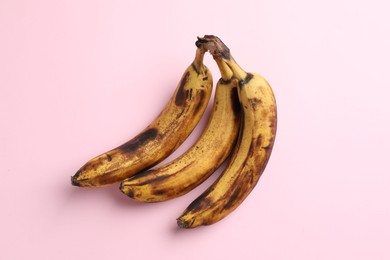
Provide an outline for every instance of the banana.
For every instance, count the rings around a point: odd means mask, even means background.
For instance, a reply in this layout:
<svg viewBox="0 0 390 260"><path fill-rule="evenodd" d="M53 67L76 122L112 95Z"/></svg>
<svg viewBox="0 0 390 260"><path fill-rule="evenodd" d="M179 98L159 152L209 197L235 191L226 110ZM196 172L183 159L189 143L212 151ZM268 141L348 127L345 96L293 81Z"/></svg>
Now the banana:
<svg viewBox="0 0 390 260"><path fill-rule="evenodd" d="M123 193L132 198L138 201L147 202L159 202L169 200L186 194L207 179L226 159L230 153L236 141L238 135L240 124L240 107L238 99L237 88L238 81L232 78L232 72L226 64L218 60L218 64L222 77L217 83L212 111L206 127L204 131L197 141L185 152L180 156L171 162L143 172L121 182L120 188Z"/></svg>
<svg viewBox="0 0 390 260"><path fill-rule="evenodd" d="M199 38L198 42L204 44L215 59L220 59L228 65L233 72L234 76L239 80L238 93L242 115L240 132L235 149L228 164L222 173L218 178L208 189L192 202L177 220L178 226L182 228L193 228L202 225L209 225L217 222L224 218L236 209L246 198L251 192L256 185L266 166L271 154L275 138L277 125L277 116L276 103L273 92L267 81L260 75L253 73L248 73L243 70L232 57L228 48L224 45L220 39L214 36L206 36L203 38Z"/></svg>
<svg viewBox="0 0 390 260"><path fill-rule="evenodd" d="M165 107L157 117L140 133L132 139L121 145L92 159L79 169L75 175L71 177L71 182L73 186L92 187L100 187L110 185L130 177L146 169L155 165L167 157L177 149L189 135L195 127L201 118L208 104L212 91L212 76L209 70L203 63L203 58L206 51L201 48L197 48L195 59L192 63L185 71L173 95Z"/></svg>

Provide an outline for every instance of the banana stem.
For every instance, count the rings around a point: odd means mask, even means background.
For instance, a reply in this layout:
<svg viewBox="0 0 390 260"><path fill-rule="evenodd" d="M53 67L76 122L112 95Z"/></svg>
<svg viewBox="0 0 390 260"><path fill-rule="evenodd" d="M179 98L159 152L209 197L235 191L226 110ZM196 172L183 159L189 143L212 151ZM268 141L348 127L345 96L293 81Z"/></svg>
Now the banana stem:
<svg viewBox="0 0 390 260"><path fill-rule="evenodd" d="M226 63L221 59L214 57L214 59L217 64L221 74L221 78L225 81L229 81L233 76L233 72L232 71Z"/></svg>
<svg viewBox="0 0 390 260"><path fill-rule="evenodd" d="M203 46L199 46L196 51L195 59L194 60L192 64L197 72L202 73L204 72L204 65L203 61L204 59L204 55L206 51L204 47Z"/></svg>
<svg viewBox="0 0 390 260"><path fill-rule="evenodd" d="M245 80L247 76L248 75L246 71L245 71L237 64L233 58L231 55L229 60L224 60L224 61L227 65L232 71L234 76L239 80Z"/></svg>

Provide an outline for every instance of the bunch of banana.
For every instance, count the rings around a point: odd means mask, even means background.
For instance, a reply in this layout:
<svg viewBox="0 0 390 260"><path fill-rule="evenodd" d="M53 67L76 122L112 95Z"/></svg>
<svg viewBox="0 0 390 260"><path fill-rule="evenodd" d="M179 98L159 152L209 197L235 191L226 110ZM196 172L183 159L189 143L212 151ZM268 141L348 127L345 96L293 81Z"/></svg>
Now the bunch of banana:
<svg viewBox="0 0 390 260"><path fill-rule="evenodd" d="M215 172L230 155L225 169L214 183L187 207L177 221L178 227L189 228L216 223L235 210L253 190L264 170L270 157L276 135L277 119L276 103L273 92L267 81L260 75L244 71L231 56L229 48L216 36L207 35L196 42L197 50L195 60L186 70L173 96L163 111L146 129L130 141L87 162L71 179L73 185L87 187L100 187L120 182L120 190L130 198L144 202L159 202L169 200L184 195L199 185ZM211 53L219 68L221 75L216 87L212 111L205 129L197 141L179 157L163 165L156 165L175 151L188 136L200 120L209 101L212 90L212 80L211 73L203 64L203 57L206 51Z"/></svg>
<svg viewBox="0 0 390 260"><path fill-rule="evenodd" d="M100 187L110 185L123 180L157 164L166 158L171 154L182 144L197 125L207 107L212 91L212 76L209 70L203 63L203 58L206 50L203 48L197 48L195 59L192 63L185 71L173 95L166 106L156 118L140 133L132 139L114 149L104 153L92 159L79 169L75 175L71 177L71 182L73 186L92 187Z"/></svg>

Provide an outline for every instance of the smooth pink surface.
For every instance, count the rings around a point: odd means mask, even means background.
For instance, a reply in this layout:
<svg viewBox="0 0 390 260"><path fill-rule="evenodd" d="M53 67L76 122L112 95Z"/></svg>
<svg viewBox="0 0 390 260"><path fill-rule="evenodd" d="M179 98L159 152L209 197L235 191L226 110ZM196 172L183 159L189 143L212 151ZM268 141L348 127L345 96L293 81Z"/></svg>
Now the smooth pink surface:
<svg viewBox="0 0 390 260"><path fill-rule="evenodd" d="M390 259L390 169L389 165L390 143L390 22L388 1L311 1L305 0L285 1L97 1L1 0L0 5L0 138L1 184L0 259L213 259ZM217 34L230 48L233 55L244 69L262 74L272 84L278 102L279 122L276 143L268 166L257 187L236 211L218 224L193 230L178 230L175 219L189 203L209 185L216 175L194 191L176 200L158 204L135 203L120 193L117 186L99 189L81 189L70 185L70 176L90 158L124 142L144 128L158 113L170 97L182 73L194 57L196 35ZM206 117L187 141L170 159L176 157L196 139L205 123ZM220 75L209 54L204 61L212 70L215 83Z"/></svg>

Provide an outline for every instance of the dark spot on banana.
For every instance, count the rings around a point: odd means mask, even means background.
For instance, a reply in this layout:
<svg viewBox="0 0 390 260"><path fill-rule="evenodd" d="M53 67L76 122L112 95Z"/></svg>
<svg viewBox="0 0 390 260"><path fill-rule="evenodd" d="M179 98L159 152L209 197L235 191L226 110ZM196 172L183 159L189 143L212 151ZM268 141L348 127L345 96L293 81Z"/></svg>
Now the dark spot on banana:
<svg viewBox="0 0 390 260"><path fill-rule="evenodd" d="M269 126L271 128L275 128L276 130L277 124L277 119L276 115L272 118L271 118Z"/></svg>
<svg viewBox="0 0 390 260"><path fill-rule="evenodd" d="M170 177L169 175L162 175L164 176L153 177L149 178L145 181L139 183L138 185L145 185L153 183L158 183ZM149 172L145 172L144 176L147 176L153 173Z"/></svg>
<svg viewBox="0 0 390 260"><path fill-rule="evenodd" d="M263 139L261 135L260 135L256 137L255 146L257 147L261 147L263 142Z"/></svg>
<svg viewBox="0 0 390 260"><path fill-rule="evenodd" d="M119 189L121 189L119 190L128 196L128 197L133 198L134 198L134 194L132 190L130 189L126 189L125 186L126 186L123 181L122 183L121 181L120 185Z"/></svg>
<svg viewBox="0 0 390 260"><path fill-rule="evenodd" d="M167 194L169 191L162 189L164 190L157 190L159 189L153 191L153 195L158 195L156 196Z"/></svg>
<svg viewBox="0 0 390 260"><path fill-rule="evenodd" d="M250 169L248 172L248 174L246 174L249 179L247 182L249 185L253 185L254 183L254 178L253 169Z"/></svg>
<svg viewBox="0 0 390 260"><path fill-rule="evenodd" d="M252 141L249 148L248 153L247 159L253 156L254 156L255 152L259 149L260 149L261 146L257 146L257 141L259 141L259 140L253 141L252 139ZM261 139L260 138L260 143L261 143Z"/></svg>
<svg viewBox="0 0 390 260"><path fill-rule="evenodd" d="M268 153L270 154L272 151L274 145L275 139L275 134L272 136L271 137L267 146L263 147L263 150L264 148L267 152Z"/></svg>
<svg viewBox="0 0 390 260"><path fill-rule="evenodd" d="M185 111L183 110L182 110L176 115L176 119L178 119L182 116Z"/></svg>
<svg viewBox="0 0 390 260"><path fill-rule="evenodd" d="M192 88L187 90L186 91L186 99L191 100L192 98L193 89Z"/></svg>
<svg viewBox="0 0 390 260"><path fill-rule="evenodd" d="M185 104L186 98L186 92L185 88L186 84L188 81L190 74L190 73L188 70L187 73L184 75L183 76L179 84L180 84L175 99L175 104L178 106L182 106Z"/></svg>
<svg viewBox="0 0 390 260"><path fill-rule="evenodd" d="M223 209L229 209L233 204L234 206L234 203L238 198L240 194L240 187L236 187L234 191L229 198L227 202L224 206Z"/></svg>
<svg viewBox="0 0 390 260"><path fill-rule="evenodd" d="M249 73L247 73L246 77L238 82L239 87L241 88L245 86L253 77L253 74Z"/></svg>
<svg viewBox="0 0 390 260"><path fill-rule="evenodd" d="M193 62L191 65L194 71L199 75L200 73L198 69L197 68Z"/></svg>
<svg viewBox="0 0 390 260"><path fill-rule="evenodd" d="M244 109L241 109L241 113L242 113L240 120L240 129L236 144L235 143L235 147L240 147L241 143L242 143L243 135L243 130L245 126L245 114Z"/></svg>
<svg viewBox="0 0 390 260"><path fill-rule="evenodd" d="M126 193L127 196L131 198L134 198L134 194L132 190L127 190Z"/></svg>
<svg viewBox="0 0 390 260"><path fill-rule="evenodd" d="M108 161L112 161L112 157L108 154L106 154L107 160Z"/></svg>
<svg viewBox="0 0 390 260"><path fill-rule="evenodd" d="M136 174L137 175L132 176L127 180L133 182L134 181L145 177L149 175L153 175L155 171L156 170L151 169L150 170L146 170Z"/></svg>
<svg viewBox="0 0 390 260"><path fill-rule="evenodd" d="M256 110L258 105L260 105L262 102L262 100L258 98L252 98L247 101L251 104L253 110Z"/></svg>
<svg viewBox="0 0 390 260"><path fill-rule="evenodd" d="M238 87L235 87L231 89L231 98L233 110L235 114L236 114L240 113L241 109L238 95L237 88Z"/></svg>
<svg viewBox="0 0 390 260"><path fill-rule="evenodd" d="M196 113L200 112L201 109L204 102L198 102L198 103L194 110L194 114L198 114ZM199 94L199 100L203 100L204 99L206 95L205 91L201 90L200 90L198 94Z"/></svg>
<svg viewBox="0 0 390 260"><path fill-rule="evenodd" d="M208 80L208 76L206 76L201 79L204 81Z"/></svg>
<svg viewBox="0 0 390 260"><path fill-rule="evenodd" d="M207 194L207 191L206 191L194 200L188 207L186 211L190 211L195 212L200 211L208 206L212 204L212 203L211 199L205 197L203 194Z"/></svg>
<svg viewBox="0 0 390 260"><path fill-rule="evenodd" d="M142 132L135 137L129 141L125 143L117 148L118 149L122 150L124 152L132 152L137 149L144 145L148 142L155 139L156 138L158 134L158 130L154 128L150 128Z"/></svg>
<svg viewBox="0 0 390 260"><path fill-rule="evenodd" d="M268 150L272 148L272 145L270 144L261 148L265 149L263 150Z"/></svg>

